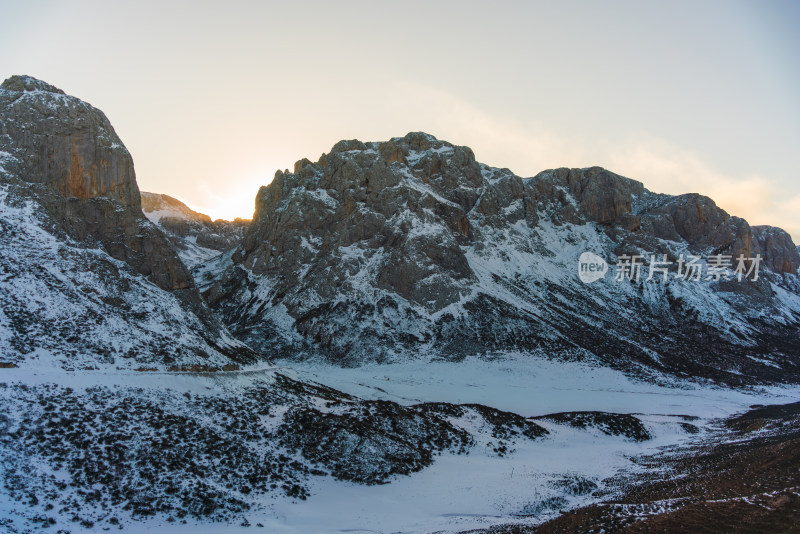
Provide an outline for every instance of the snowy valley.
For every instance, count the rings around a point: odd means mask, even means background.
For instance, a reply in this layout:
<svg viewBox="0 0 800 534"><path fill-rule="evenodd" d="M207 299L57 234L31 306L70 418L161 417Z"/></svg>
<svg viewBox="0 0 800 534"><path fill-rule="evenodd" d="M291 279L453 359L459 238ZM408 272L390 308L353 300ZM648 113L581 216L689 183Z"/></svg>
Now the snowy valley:
<svg viewBox="0 0 800 534"><path fill-rule="evenodd" d="M767 505L778 529L797 512L800 378L800 252L779 228L751 225L699 195L664 196L602 168L548 170L528 179L479 163L471 150L416 132L384 142L341 141L314 163L304 158L258 191L253 221L214 221L167 195L139 192L131 157L102 111L37 79L15 75L0 86L0 528L10 534L37 531L100 532L505 532L612 531L628 526L677 528L701 506L749 522ZM608 265L606 277L589 284L579 278L579 258L589 251ZM737 279L735 257L760 260L758 275ZM697 256L703 277L682 277L680 258ZM639 276L625 275L621 265L633 255L643 258ZM729 256L735 262L714 276L714 257ZM661 258L667 267L656 272L652 258ZM779 468L755 458L778 458Z"/></svg>

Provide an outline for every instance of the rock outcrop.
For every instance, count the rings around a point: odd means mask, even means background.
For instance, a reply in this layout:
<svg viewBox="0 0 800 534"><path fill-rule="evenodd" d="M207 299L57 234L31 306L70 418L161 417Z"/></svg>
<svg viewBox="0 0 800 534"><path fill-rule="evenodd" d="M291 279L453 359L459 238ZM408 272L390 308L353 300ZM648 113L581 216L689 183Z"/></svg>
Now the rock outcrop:
<svg viewBox="0 0 800 534"><path fill-rule="evenodd" d="M0 84L0 107L2 114L0 125L0 151L7 152L16 157L18 165L10 170L27 181L47 184L64 196L85 199L102 197L114 199L129 207L139 207L139 194L131 156L120 140L107 118L101 111L78 99L65 95L63 91L30 76L13 76Z"/></svg>
<svg viewBox="0 0 800 534"><path fill-rule="evenodd" d="M47 199L46 207L70 236L80 241L92 240L102 246L112 257L125 262L164 290L185 290L188 299L198 306L201 302L195 291L192 277L161 232L144 219L131 156L103 113L90 105L46 83L27 76L13 76L0 85L0 153L6 154L3 165L5 170L22 180L34 184L44 184L58 195L40 195L41 200Z"/></svg>
<svg viewBox="0 0 800 534"><path fill-rule="evenodd" d="M598 167L585 169L570 169L566 168L544 171L527 182L527 188L531 193L531 197L536 203L537 207L558 221L575 223L589 221L608 226L621 225L631 229L638 228L640 220L633 212L633 201L643 195L645 190L641 182L628 179Z"/></svg>
<svg viewBox="0 0 800 534"><path fill-rule="evenodd" d="M770 226L754 226L752 228L754 241L757 246L756 250L765 258L765 262L768 268L775 272L792 274L797 273L800 263L800 247L795 246L789 234L782 229Z"/></svg>
<svg viewBox="0 0 800 534"><path fill-rule="evenodd" d="M615 227L633 233L639 240L653 238L687 243L691 251L702 254L724 254L736 257L742 254L749 259L754 253L752 230L745 220L732 216L717 206L711 198L696 194L673 196L656 194L646 190L641 182L626 178L598 167L584 169L561 169L545 171L526 181L538 208L556 222L568 222L578 224L593 222L609 230L612 236L616 236ZM655 241L649 240L649 247L658 247Z"/></svg>
<svg viewBox="0 0 800 534"><path fill-rule="evenodd" d="M769 245L742 219L728 215L709 198L690 194L675 197L648 192L642 184L600 168L548 170L525 180L508 171L479 164L469 148L451 145L422 132L384 142L341 141L315 162L300 159L292 172L281 172L257 194L255 216L239 248L202 267L204 295L239 338L272 354L293 357L326 357L346 365L419 356L452 358L517 350L564 358L593 358L636 373L648 368L683 376L702 376L739 383L755 380L788 380L800 371L797 348L800 305L797 289L797 266L786 254L791 242L771 240ZM682 255L700 255L705 270L712 255L753 257L760 252L764 258L760 280L738 280L730 267L719 280L704 275L698 282L679 278L677 259ZM625 254L641 256L640 277L615 281L613 273L593 286L578 280L577 259L586 250L602 257L615 272ZM648 269L649 255L670 261L668 271Z"/></svg>

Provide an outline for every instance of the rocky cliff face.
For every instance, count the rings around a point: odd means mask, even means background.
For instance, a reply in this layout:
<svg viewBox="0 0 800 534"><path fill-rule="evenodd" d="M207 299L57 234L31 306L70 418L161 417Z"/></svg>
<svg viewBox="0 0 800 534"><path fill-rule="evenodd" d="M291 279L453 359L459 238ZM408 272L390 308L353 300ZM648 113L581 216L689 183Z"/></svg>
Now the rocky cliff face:
<svg viewBox="0 0 800 534"><path fill-rule="evenodd" d="M139 207L139 193L135 178L132 159L104 114L81 100L65 95L63 91L39 80L26 76L13 76L0 85L0 107L3 111L3 119L0 128L0 150L16 157L16 166L8 169L30 182L47 184L64 196L85 199L99 197L111 198L131 207Z"/></svg>
<svg viewBox="0 0 800 534"><path fill-rule="evenodd" d="M124 261L164 290L186 290L187 296L196 304L202 303L195 293L192 277L161 233L151 225L142 224L140 194L136 181L132 158L103 113L90 105L46 83L27 76L13 76L0 85L0 154L4 154L3 165L6 171L26 182L47 185L56 195L39 195L47 200L48 211L70 235L80 241L91 240L98 242L114 258Z"/></svg>
<svg viewBox="0 0 800 534"><path fill-rule="evenodd" d="M754 245L759 253L763 256L768 267L774 272L792 274L796 273L800 264L800 253L798 253L800 247L796 247L788 233L781 229L769 226L752 226Z"/></svg>
<svg viewBox="0 0 800 534"><path fill-rule="evenodd" d="M600 168L583 169L561 169L543 172L528 181L541 208L557 223L568 222L577 224L596 223L616 240L634 240L646 245L647 250L659 249L657 239L684 243L695 253L721 253L738 257L740 253L749 258L761 249L753 248L753 233L747 222L740 218L731 216L717 206L711 198L696 194L673 196L656 194L646 190L640 182L625 178ZM791 272L796 273L799 264L795 264Z"/></svg>
<svg viewBox="0 0 800 534"><path fill-rule="evenodd" d="M6 363L56 365L74 369L106 366L166 368L187 365L222 367L234 360L253 361L253 351L231 337L202 300L188 271L163 233L143 216L131 157L101 111L41 81L15 75L0 86L0 210L2 253L0 260L0 343Z"/></svg>
<svg viewBox="0 0 800 534"><path fill-rule="evenodd" d="M233 221L218 220L214 221L207 215L193 211L182 202L168 195L143 192L141 194L142 209L146 217L159 227L169 238L185 265L191 269L199 264L235 247L239 244L250 221L238 218Z"/></svg>
<svg viewBox="0 0 800 534"><path fill-rule="evenodd" d="M528 179L477 162L470 148L455 146L421 132L381 143L342 141L316 162L298 160L293 172L278 172L271 184L258 191L255 217L238 249L201 268L204 294L239 338L274 354L321 355L345 364L421 356L459 358L469 355L521 350L562 358L589 358L639 373L654 370L739 382L753 379L788 380L800 371L797 349L800 301L797 291L797 265L782 242L765 242L744 220L731 216L700 195L666 196L647 191L641 184L600 168L550 170ZM737 281L730 268L721 280L683 280L676 276L680 255L702 255L705 269L712 254L751 257L758 253L765 257L759 281ZM645 265L652 254L673 262L667 275L642 267L640 280L614 280L614 272L626 254L643 256ZM578 280L578 257L589 250L612 266L604 281L589 285Z"/></svg>

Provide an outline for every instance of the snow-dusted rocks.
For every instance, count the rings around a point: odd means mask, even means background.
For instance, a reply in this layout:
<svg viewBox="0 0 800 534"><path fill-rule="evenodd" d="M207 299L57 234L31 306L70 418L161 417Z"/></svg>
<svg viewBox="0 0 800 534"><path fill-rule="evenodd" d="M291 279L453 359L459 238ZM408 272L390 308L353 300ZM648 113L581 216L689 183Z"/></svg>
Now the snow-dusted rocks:
<svg viewBox="0 0 800 534"><path fill-rule="evenodd" d="M204 295L239 339L279 357L323 356L347 365L422 356L452 358L514 350L532 351L563 359L590 358L633 372L659 371L682 376L699 376L733 383L792 380L797 377L800 298L796 291L797 266L781 246L761 246L746 221L727 214L706 197L695 195L670 196L651 193L639 183L600 168L550 170L525 180L508 171L479 164L469 148L451 145L421 132L383 142L341 141L317 161L298 160L293 172L278 172L273 182L258 192L255 217L240 247L220 261L202 267ZM701 256L704 270L714 254L732 255L734 263L721 279L684 280L678 277L678 259L684 254ZM589 250L611 265L603 281L588 286L578 279L578 257ZM763 257L760 280L737 280L732 270L738 255ZM642 256L639 279L614 280L624 256ZM650 255L670 262L669 271L649 278Z"/></svg>
<svg viewBox="0 0 800 534"><path fill-rule="evenodd" d="M85 199L99 197L111 198L131 207L139 207L139 191L136 184L132 158L106 117L101 111L78 99L64 94L61 90L29 76L12 76L0 85L0 150L15 157L15 164L6 168L28 182L46 183L65 196Z"/></svg>
<svg viewBox="0 0 800 534"><path fill-rule="evenodd" d="M191 269L197 265L237 246L240 242L250 220L238 219L232 221L218 220L214 221L207 215L193 211L182 202L167 195L141 192L142 209L145 215L165 233L172 243L186 266Z"/></svg>
<svg viewBox="0 0 800 534"><path fill-rule="evenodd" d="M0 234L0 360L24 367L60 367L66 369L165 369L191 366L219 369L236 361L244 362L253 360L252 350L230 336L197 296L195 287L167 291L150 281L129 263L116 258L105 248L111 246L85 235L79 238L65 230L64 221L52 216L42 204L64 202L47 189L34 194L29 185L3 175L0 179L0 223L4 231ZM164 238L144 217L126 223L140 235ZM117 214L114 201L97 199L91 202L108 204L108 213ZM147 247L147 238L140 240Z"/></svg>

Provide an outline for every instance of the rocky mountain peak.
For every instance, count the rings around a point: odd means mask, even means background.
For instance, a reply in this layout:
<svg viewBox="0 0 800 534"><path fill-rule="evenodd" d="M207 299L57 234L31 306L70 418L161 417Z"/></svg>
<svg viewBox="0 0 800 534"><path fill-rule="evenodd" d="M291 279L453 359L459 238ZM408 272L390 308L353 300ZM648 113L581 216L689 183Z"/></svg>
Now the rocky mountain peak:
<svg viewBox="0 0 800 534"><path fill-rule="evenodd" d="M26 92L41 91L59 94L66 94L61 90L43 81L27 75L13 75L7 79L0 85L0 89L16 92Z"/></svg>
<svg viewBox="0 0 800 534"><path fill-rule="evenodd" d="M244 249L256 271L270 272L313 262L318 251L333 252L357 244L368 252L395 255L378 274L377 284L400 293L404 298L426 306L439 307L458 300L462 281L472 277L460 246L471 239L472 227L465 214L477 204L483 179L481 169L470 149L449 144L423 133L411 133L404 137L382 142L341 141L315 162L304 159L297 162L293 173L278 172L272 183L259 191L253 225L244 239ZM433 287L424 282L431 269L443 269L455 283ZM319 279L321 291L326 284L331 289L348 282L342 278L327 280ZM268 261L254 261L258 257L267 257Z"/></svg>
<svg viewBox="0 0 800 534"><path fill-rule="evenodd" d="M36 187L46 185L53 195L40 192L39 197L52 215L60 221L67 234L80 241L92 240L101 245L115 258L126 262L163 289L187 291L196 304L201 304L192 278L163 235L144 218L132 158L103 112L75 97L58 92L35 90L21 92L0 88L0 152L9 155L3 161L3 168L13 177ZM6 83L13 87L52 87L45 83L28 77L11 77Z"/></svg>
<svg viewBox="0 0 800 534"><path fill-rule="evenodd" d="M346 364L426 353L458 358L469 354L521 350L567 355L584 354L614 365L624 352L624 361L665 369L692 368L693 374L734 380L752 364L746 353L794 353L784 342L786 325L796 328L797 265L787 243L775 233L754 232L745 220L729 215L709 198L693 194L673 196L649 192L642 183L599 167L551 169L527 179L477 161L471 149L442 141L426 133L414 132L382 142L341 141L315 162L304 158L258 191L254 219L238 249L203 268L203 292L238 338L266 352L299 356L319 354ZM761 280L730 284L705 279L695 284L677 278L675 259L688 253L707 259L715 254L754 256L761 251L766 260ZM642 279L586 285L577 276L578 257L587 250L604 259L612 272L625 256L637 255L644 263ZM650 255L673 262L670 276L646 279ZM647 333L673 327L676 335L655 340ZM761 317L780 316L768 331L757 324ZM718 352L729 355L725 363L712 363Z"/></svg>
<svg viewBox="0 0 800 534"><path fill-rule="evenodd" d="M3 166L29 182L45 183L64 196L84 199L102 197L113 199L135 208L141 205L131 156L103 113L90 105L42 81L26 76L13 76L0 85L0 151L10 154L10 161L4 161Z"/></svg>

